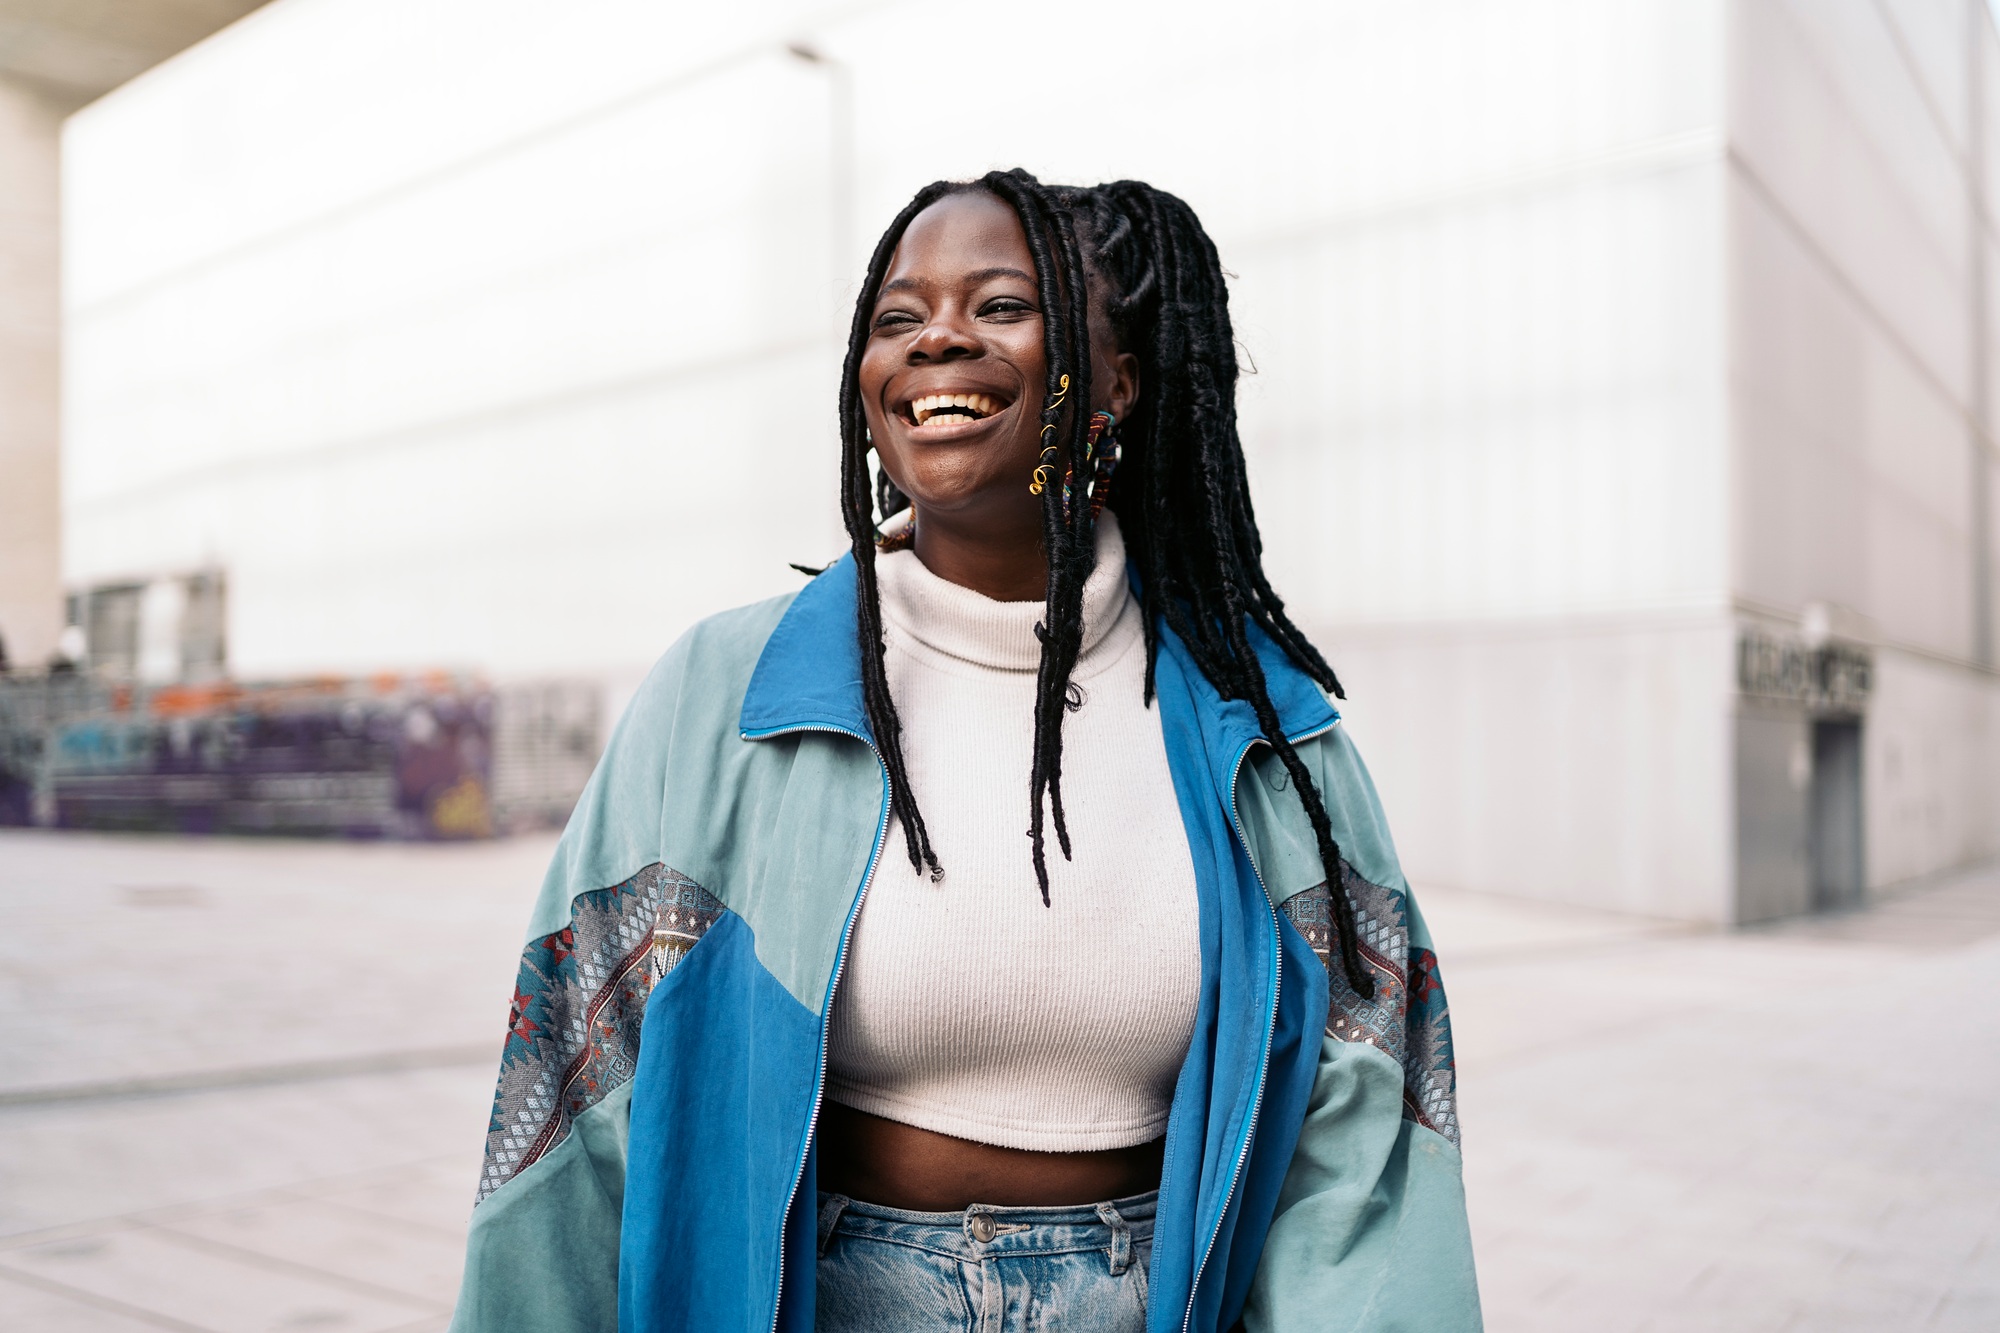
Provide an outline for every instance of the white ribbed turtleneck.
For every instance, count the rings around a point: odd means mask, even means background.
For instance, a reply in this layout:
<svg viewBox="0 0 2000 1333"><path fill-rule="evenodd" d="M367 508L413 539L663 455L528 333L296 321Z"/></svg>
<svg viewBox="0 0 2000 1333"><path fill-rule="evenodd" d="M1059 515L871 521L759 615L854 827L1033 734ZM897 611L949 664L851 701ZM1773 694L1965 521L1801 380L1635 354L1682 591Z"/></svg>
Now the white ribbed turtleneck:
<svg viewBox="0 0 2000 1333"><path fill-rule="evenodd" d="M1123 544L1113 515L1099 519L1096 568L1084 590L1084 644L1072 676L1085 702L1064 724L1063 789L1075 860L1063 861L1051 826L1047 833L1051 906L1041 906L1026 835L1040 602L999 603L935 576L909 551L877 557L890 684L902 723L905 767L946 877L938 885L909 867L901 826L893 821L853 936L830 1023L827 1095L856 1109L958 1137L1038 1151L1085 1151L1130 1146L1160 1135L1193 1026L1199 986L1199 923L1192 865L1156 712L1142 703L1144 658L1140 612L1127 593Z"/></svg>

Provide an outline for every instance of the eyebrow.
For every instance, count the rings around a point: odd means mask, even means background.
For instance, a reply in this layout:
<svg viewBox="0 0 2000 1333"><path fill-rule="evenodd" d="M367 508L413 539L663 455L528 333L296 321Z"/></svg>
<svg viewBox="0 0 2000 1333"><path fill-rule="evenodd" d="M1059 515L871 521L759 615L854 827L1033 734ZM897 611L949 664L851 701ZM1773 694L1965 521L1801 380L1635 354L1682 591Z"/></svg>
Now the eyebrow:
<svg viewBox="0 0 2000 1333"><path fill-rule="evenodd" d="M1036 280L1033 275L1010 266L996 266L975 271L964 276L965 281L976 284L1003 277L1016 278L1034 284ZM892 292L919 288L920 284L912 278L899 278L886 283L879 289L878 296Z"/></svg>

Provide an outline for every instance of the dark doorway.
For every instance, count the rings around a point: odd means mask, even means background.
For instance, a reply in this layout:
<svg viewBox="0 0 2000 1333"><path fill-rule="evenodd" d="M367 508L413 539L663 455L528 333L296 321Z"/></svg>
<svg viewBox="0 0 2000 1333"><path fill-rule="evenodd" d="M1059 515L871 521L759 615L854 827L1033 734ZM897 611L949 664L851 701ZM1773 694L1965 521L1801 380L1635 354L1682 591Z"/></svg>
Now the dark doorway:
<svg viewBox="0 0 2000 1333"><path fill-rule="evenodd" d="M1860 904L1865 890L1862 825L1861 725L1856 720L1817 720L1812 723L1813 764L1810 791L1809 855L1813 906L1818 909L1838 908Z"/></svg>

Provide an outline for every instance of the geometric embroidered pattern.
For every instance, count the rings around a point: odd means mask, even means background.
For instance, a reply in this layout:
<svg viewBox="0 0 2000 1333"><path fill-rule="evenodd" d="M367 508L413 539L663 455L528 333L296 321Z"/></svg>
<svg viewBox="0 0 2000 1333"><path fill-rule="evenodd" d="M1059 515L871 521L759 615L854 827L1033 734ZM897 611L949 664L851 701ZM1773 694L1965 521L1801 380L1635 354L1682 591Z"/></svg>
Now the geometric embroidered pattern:
<svg viewBox="0 0 2000 1333"><path fill-rule="evenodd" d="M1340 866L1342 888L1353 907L1359 955L1376 978L1376 994L1365 1000L1347 981L1342 969L1334 965L1334 932L1331 900L1325 883L1290 898L1280 906L1328 970L1331 993L1325 1031L1336 1039L1375 1045L1395 1058L1404 1069L1404 1115L1458 1145L1461 1136L1456 1104L1455 1066L1447 1003L1433 952L1409 945L1406 895L1364 880L1343 860Z"/></svg>
<svg viewBox="0 0 2000 1333"><path fill-rule="evenodd" d="M631 1078L636 1065L645 1004L654 984L688 952L725 909L719 900L674 870L654 863L620 884L576 896L569 926L531 942L524 951L512 1004L478 1194L479 1203L566 1138L574 1118Z"/></svg>

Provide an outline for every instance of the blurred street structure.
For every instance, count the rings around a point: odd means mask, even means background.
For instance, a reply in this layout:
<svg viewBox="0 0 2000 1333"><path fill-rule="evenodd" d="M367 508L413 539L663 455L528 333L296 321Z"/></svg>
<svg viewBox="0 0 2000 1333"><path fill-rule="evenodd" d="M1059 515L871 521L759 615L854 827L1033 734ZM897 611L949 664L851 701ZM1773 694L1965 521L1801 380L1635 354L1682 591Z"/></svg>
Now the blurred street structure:
<svg viewBox="0 0 2000 1333"><path fill-rule="evenodd" d="M0 410L11 425L1 626L16 664L40 665L64 641L92 675L153 685L429 672L594 680L612 717L645 667L697 616L797 586L789 567L838 551L833 403L843 313L874 232L918 184L1020 161L1057 180L1142 175L1191 199L1219 240L1248 361L1242 416L1274 580L1349 683L1350 711L1418 881L1686 921L1743 923L1832 907L2000 855L2000 674L1995 674L1994 251L2000 40L1984 0L1292 0L1224 7L1025 0L997 30L983 11L777 2L702 8L613 0L566 8L453 0L279 0L100 98L61 123L61 321L53 309L56 117L104 79L52 100L25 90L72 15L176 9L0 0L12 46L4 78L10 215L13 333ZM1010 70L1005 96L913 116L908 84L944 48ZM53 486L57 323L63 367L59 582ZM219 22L247 5L182 5Z"/></svg>
<svg viewBox="0 0 2000 1333"><path fill-rule="evenodd" d="M0 510L0 667L0 762L0 825L216 833L324 833L397 838L467 837L561 821L580 790L599 749L601 692L595 681L513 681L500 689L444 671L240 683L229 678L226 569L213 565L64 587L58 566L59 141L62 117L259 7L261 0L122 0L85 5L45 0L0 0Z"/></svg>
<svg viewBox="0 0 2000 1333"><path fill-rule="evenodd" d="M409 678L386 672L365 680L328 677L287 683L143 685L86 672L0 677L0 825L207 834L322 834L364 838L467 838L562 823L580 793L600 751L599 690L589 681L519 683L500 687L439 672Z"/></svg>
<svg viewBox="0 0 2000 1333"><path fill-rule="evenodd" d="M0 1325L35 1333L304 1329L441 1331L454 1297L519 941L550 838L429 846L170 839L0 830L0 933L13 940L80 940L77 949L10 950L0 958L0 1007L13 1017L0 1086ZM1734 932L1419 887L1445 961L1459 1056L1469 1198L1488 1327L1495 1333L1989 1333L2000 1321L2000 954L2000 873L1947 879L1865 910Z"/></svg>

